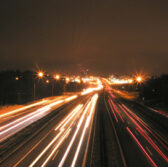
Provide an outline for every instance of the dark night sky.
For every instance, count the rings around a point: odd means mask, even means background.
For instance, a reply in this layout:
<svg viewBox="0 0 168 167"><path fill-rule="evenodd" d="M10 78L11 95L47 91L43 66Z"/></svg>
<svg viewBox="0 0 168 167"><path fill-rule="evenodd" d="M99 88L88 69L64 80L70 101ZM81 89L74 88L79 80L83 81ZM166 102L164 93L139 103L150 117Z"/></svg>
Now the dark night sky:
<svg viewBox="0 0 168 167"><path fill-rule="evenodd" d="M0 69L32 69L37 64L43 68L49 70L69 71L72 72L78 71L80 63L84 67L88 68L93 72L104 74L113 73L131 73L137 71L143 71L149 73L157 73L168 72L168 1L166 0L1 0L0 5Z"/></svg>

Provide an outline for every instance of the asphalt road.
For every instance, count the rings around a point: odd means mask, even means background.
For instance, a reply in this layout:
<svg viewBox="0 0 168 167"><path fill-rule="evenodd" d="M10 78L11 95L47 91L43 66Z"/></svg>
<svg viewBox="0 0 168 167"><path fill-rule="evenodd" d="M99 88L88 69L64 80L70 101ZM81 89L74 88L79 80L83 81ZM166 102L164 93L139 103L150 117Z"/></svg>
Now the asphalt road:
<svg viewBox="0 0 168 167"><path fill-rule="evenodd" d="M87 153L87 149L88 141L91 131L96 104L98 98L98 94L91 94L86 96L80 97L76 100L68 104L60 110L54 110L57 112L56 116L52 118L44 128L32 138L29 140L21 147L5 160L0 164L0 166L6 167L27 166L33 167L34 166L71 166L82 166L82 164L85 164L85 156Z"/></svg>
<svg viewBox="0 0 168 167"><path fill-rule="evenodd" d="M138 166L136 167L149 166L157 166L166 167L168 163L168 147L167 138L168 136L167 129L165 129L165 126L157 122L153 118L154 114L148 112L148 108L144 106L140 106L140 104L137 104L133 101L128 101L117 96L113 92L110 86L106 84L105 101L108 105L114 124L116 130L122 147L127 164L127 166L133 167Z"/></svg>
<svg viewBox="0 0 168 167"><path fill-rule="evenodd" d="M133 101L129 101L116 96L109 85L105 84L105 88L103 93L92 93L82 96L68 99L66 104L62 104L58 107L54 106L55 102L48 103L52 109L48 110L51 113L55 113L46 123L44 127L39 127L39 132L33 132L29 139L25 138L26 142L22 145L6 159L0 164L3 167L23 167L27 166L31 167L35 166L40 167L47 166L51 167L60 166L58 167L66 166L64 167L70 166L83 167L87 166L94 167L145 167L151 166L158 167L166 167L168 163L168 145L167 140L168 138L167 129L165 129L165 125L159 122L154 119L155 115L151 112L147 112L149 109Z"/></svg>
<svg viewBox="0 0 168 167"><path fill-rule="evenodd" d="M63 96L47 98L48 99L38 101L31 104L27 105L23 107L0 115L0 142L1 142L20 131L26 127L44 117L54 110L55 109L56 109L73 99L77 97L77 95L73 95L69 96Z"/></svg>

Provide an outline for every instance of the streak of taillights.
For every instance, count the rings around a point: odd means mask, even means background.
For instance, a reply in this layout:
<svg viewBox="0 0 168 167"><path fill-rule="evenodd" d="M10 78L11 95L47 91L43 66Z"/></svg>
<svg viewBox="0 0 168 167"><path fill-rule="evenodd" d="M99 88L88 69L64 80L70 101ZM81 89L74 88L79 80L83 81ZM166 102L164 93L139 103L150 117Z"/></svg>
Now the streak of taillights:
<svg viewBox="0 0 168 167"><path fill-rule="evenodd" d="M124 123L124 119L122 117L120 113L116 107L113 101L110 99L109 102L110 104L110 100L113 107L119 116L123 123Z"/></svg>
<svg viewBox="0 0 168 167"><path fill-rule="evenodd" d="M157 113L158 113L163 116L168 117L168 113L165 113L167 112L157 110L150 107L148 107L149 109Z"/></svg>
<svg viewBox="0 0 168 167"><path fill-rule="evenodd" d="M139 141L128 127L126 127L126 129L132 137L136 142L141 149L144 153L148 159L152 164L154 167L158 167L157 166L155 163L146 151Z"/></svg>
<svg viewBox="0 0 168 167"><path fill-rule="evenodd" d="M129 118L130 118L133 123L142 131L144 131L142 128L136 121L133 117L129 115L125 109L120 105L118 106L123 110L121 111L125 111L124 112L128 117Z"/></svg>
<svg viewBox="0 0 168 167"><path fill-rule="evenodd" d="M109 103L111 110L112 111L115 118L116 122L118 122L118 120L114 110L109 100Z"/></svg>
<svg viewBox="0 0 168 167"><path fill-rule="evenodd" d="M150 133L151 133L151 136L152 134L157 141L158 139L158 143L159 141L161 145L167 150L168 150L168 148L156 135L148 128L146 124L145 124L137 118L138 117L134 115L136 120ZM130 111L130 114L134 114L124 105L122 105L129 113ZM159 136L159 134L157 134L157 135L161 138L163 137ZM164 140L163 138L162 140ZM156 132L155 131L155 133L156 133Z"/></svg>
<svg viewBox="0 0 168 167"><path fill-rule="evenodd" d="M150 137L146 134L145 134L142 132L137 128L138 132L148 141L148 144L149 142L152 146L160 155L161 156L166 160L167 163L168 161L168 159L158 147Z"/></svg>
<svg viewBox="0 0 168 167"><path fill-rule="evenodd" d="M161 143L163 147L167 149L167 145L166 147L154 133L153 135L153 132L141 121L139 121L141 120L136 117L138 116L135 116L126 106L122 106L138 121L148 132L150 132L160 143L160 145ZM168 158L166 158L166 156L161 152L161 154L159 153L168 163ZM160 152L159 149L160 151L160 149L156 147L154 145L152 146L156 149L154 150L159 150L156 152ZM151 140L152 140L149 136L145 133L150 141ZM141 128L140 130L142 131ZM144 134L144 131L143 132Z"/></svg>

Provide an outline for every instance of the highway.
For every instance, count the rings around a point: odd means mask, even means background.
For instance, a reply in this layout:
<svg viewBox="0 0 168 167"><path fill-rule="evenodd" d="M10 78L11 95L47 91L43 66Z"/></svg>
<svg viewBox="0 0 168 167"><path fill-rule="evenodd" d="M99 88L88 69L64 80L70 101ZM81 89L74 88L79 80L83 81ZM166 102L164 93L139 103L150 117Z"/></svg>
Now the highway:
<svg viewBox="0 0 168 167"><path fill-rule="evenodd" d="M66 166L70 164L75 167L77 163L80 167L85 161L84 155L87 154L87 149L85 149L88 141L88 136L90 135L92 126L89 126L92 124L97 100L98 98L98 94L92 94L80 97L76 100L69 104L65 105L65 107L60 110L55 109L55 112L59 112L56 116L50 120L46 127L43 128L39 133L29 140L22 146L4 161L0 165L1 166L31 166L29 167L38 166Z"/></svg>
<svg viewBox="0 0 168 167"><path fill-rule="evenodd" d="M104 91L100 91L88 89L78 94L49 99L45 101L41 101L40 104L32 103L36 106L24 109L20 111L9 114L8 120L5 116L2 122L3 126L8 125L3 129L1 129L1 133L11 127L11 132L14 131L15 135L10 135L2 142L1 151L2 158L0 162L0 166L5 167L23 167L27 166L32 167L51 167L56 166L60 167L65 166L78 167L83 167L87 166L94 167L149 167L153 166L156 167L166 167L168 163L168 136L166 126L163 121L159 121L155 111L151 110L147 107L136 103L136 102L125 99L116 94L107 82L103 82L104 86ZM16 146L11 144L13 141L16 142ZM165 115L163 120L168 118ZM8 148L8 150L2 148Z"/></svg>
<svg viewBox="0 0 168 167"><path fill-rule="evenodd" d="M89 88L80 92L76 93L72 93L71 95L64 95L56 97L52 97L48 98L38 101L35 102L20 108L1 114L0 115L0 142L2 142L9 138L11 136L17 133L23 129L27 127L37 121L51 113L53 110L57 109L62 106L79 97L79 96L83 96L98 90L102 88L100 87L96 87L94 88Z"/></svg>
<svg viewBox="0 0 168 167"><path fill-rule="evenodd" d="M57 108L66 103L78 97L76 96L78 95L73 95L69 96L66 96L54 97L46 99L30 104L23 107L0 115L0 142L1 142L20 131L26 127L49 114L52 110Z"/></svg>
<svg viewBox="0 0 168 167"><path fill-rule="evenodd" d="M136 166L155 166L155 167L159 166L166 167L168 163L168 134L165 125L158 122L153 118L155 113L152 111L148 112L149 108L145 106L138 104L133 101L130 101L122 98L114 93L110 86L106 83L106 90L104 95L105 101L107 105L114 123L114 126L117 132L127 164L127 166L133 167ZM156 119L159 117L155 115Z"/></svg>

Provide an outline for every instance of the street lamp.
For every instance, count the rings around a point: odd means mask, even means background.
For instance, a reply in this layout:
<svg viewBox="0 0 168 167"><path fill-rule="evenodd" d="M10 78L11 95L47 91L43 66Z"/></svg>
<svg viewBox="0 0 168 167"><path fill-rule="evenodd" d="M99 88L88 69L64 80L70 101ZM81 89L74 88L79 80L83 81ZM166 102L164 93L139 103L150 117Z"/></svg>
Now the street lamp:
<svg viewBox="0 0 168 167"><path fill-rule="evenodd" d="M18 82L19 78L20 77L15 77L15 81L16 79Z"/></svg>
<svg viewBox="0 0 168 167"><path fill-rule="evenodd" d="M138 83L142 82L142 77L141 76L137 76L136 80Z"/></svg>
<svg viewBox="0 0 168 167"><path fill-rule="evenodd" d="M41 78L45 75L44 74L42 71L39 71L37 74L38 77Z"/></svg>
<svg viewBox="0 0 168 167"><path fill-rule="evenodd" d="M50 81L47 79L46 82L48 85Z"/></svg>
<svg viewBox="0 0 168 167"><path fill-rule="evenodd" d="M40 71L38 72L36 73L38 74L36 74L39 79L43 78L44 76L44 72ZM34 101L36 97L36 79L34 79L34 87L33 85L34 89Z"/></svg>
<svg viewBox="0 0 168 167"><path fill-rule="evenodd" d="M71 80L70 79L69 77L66 77L66 81L67 83Z"/></svg>
<svg viewBox="0 0 168 167"><path fill-rule="evenodd" d="M56 80L59 80L60 79L60 75L57 74L55 77Z"/></svg>

